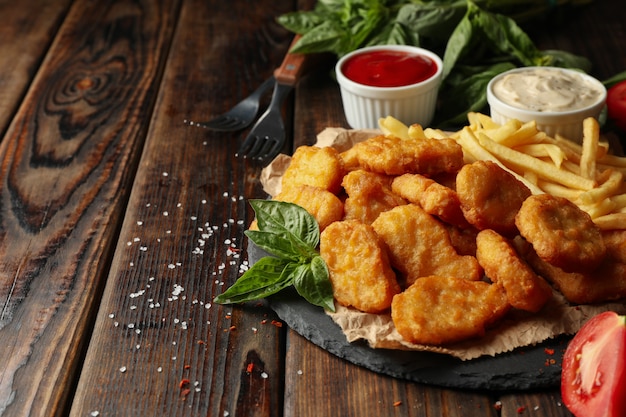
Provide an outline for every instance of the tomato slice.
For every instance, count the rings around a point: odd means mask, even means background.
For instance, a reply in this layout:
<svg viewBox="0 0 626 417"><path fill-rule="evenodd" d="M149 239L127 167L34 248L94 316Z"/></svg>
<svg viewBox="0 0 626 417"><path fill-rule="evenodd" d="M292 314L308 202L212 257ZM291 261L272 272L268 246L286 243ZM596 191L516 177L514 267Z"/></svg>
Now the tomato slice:
<svg viewBox="0 0 626 417"><path fill-rule="evenodd" d="M608 89L606 103L607 105L608 117L613 120L616 125L622 130L626 131L626 81L621 81Z"/></svg>
<svg viewBox="0 0 626 417"><path fill-rule="evenodd" d="M614 312L605 312L595 316L583 325L567 347L563 360L562 370L561 391L564 403L571 412L577 417L621 417L626 416L626 397L625 393L626 381L626 316L620 316Z"/></svg>

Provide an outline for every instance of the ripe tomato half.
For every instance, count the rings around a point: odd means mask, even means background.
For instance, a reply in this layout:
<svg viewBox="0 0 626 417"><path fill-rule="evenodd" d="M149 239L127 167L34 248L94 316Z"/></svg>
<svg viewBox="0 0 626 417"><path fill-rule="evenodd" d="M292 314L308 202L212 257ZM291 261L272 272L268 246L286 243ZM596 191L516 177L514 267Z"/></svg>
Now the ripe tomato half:
<svg viewBox="0 0 626 417"><path fill-rule="evenodd" d="M613 120L618 127L626 132L626 81L621 81L608 89L606 102L607 104L608 117Z"/></svg>
<svg viewBox="0 0 626 417"><path fill-rule="evenodd" d="M595 316L583 325L567 347L563 360L562 371L561 391L564 403L573 414L578 417L621 417L626 416L626 342L626 316L620 316L613 312L605 312Z"/></svg>

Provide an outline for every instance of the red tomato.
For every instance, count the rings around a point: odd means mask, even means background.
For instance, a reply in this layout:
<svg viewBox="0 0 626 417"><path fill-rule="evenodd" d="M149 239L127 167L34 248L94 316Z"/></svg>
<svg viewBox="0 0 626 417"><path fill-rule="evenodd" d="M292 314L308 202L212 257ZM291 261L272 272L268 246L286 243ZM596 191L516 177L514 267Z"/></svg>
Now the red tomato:
<svg viewBox="0 0 626 417"><path fill-rule="evenodd" d="M585 323L569 344L563 359L561 389L564 404L577 417L626 417L626 369L625 365L626 357L626 316L620 316L613 312L605 312L597 315Z"/></svg>
<svg viewBox="0 0 626 417"><path fill-rule="evenodd" d="M607 103L608 117L614 121L619 128L626 131L626 81L621 81L607 90Z"/></svg>

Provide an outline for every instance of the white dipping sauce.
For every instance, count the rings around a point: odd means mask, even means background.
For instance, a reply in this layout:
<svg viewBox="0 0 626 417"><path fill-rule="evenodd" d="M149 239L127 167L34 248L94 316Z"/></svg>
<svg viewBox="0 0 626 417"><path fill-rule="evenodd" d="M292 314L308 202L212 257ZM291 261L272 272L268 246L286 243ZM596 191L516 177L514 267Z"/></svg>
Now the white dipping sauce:
<svg viewBox="0 0 626 417"><path fill-rule="evenodd" d="M513 72L504 76L495 82L493 86L493 94L502 101L512 106L523 109L542 112L554 112L574 110L589 106L597 102L603 93L593 82L578 74L554 69L540 68L533 68L526 70Z"/></svg>

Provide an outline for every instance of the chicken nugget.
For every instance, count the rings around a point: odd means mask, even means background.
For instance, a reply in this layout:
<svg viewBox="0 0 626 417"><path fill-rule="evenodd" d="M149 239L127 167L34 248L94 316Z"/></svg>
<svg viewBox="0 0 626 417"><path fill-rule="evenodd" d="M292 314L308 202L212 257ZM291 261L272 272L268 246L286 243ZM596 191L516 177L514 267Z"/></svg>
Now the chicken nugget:
<svg viewBox="0 0 626 417"><path fill-rule="evenodd" d="M343 179L342 184L348 197L345 201L345 219L354 219L370 225L378 216L381 213L399 205L407 204L405 200L392 192L391 187L392 178L388 176L361 170L355 170L347 174Z"/></svg>
<svg viewBox="0 0 626 417"><path fill-rule="evenodd" d="M494 282L502 285L505 291L510 304L515 308L531 312L538 312L552 296L552 290L549 284L541 277L537 275L534 271L518 254L510 242L493 230L488 229L480 232L477 236L477 258L479 263L484 269L486 276Z"/></svg>
<svg viewBox="0 0 626 417"><path fill-rule="evenodd" d="M345 306L352 306L358 310L370 313L378 313L389 309L393 296L400 292L400 288L384 247L372 227L354 220L347 220L333 223L322 232L320 239L320 253L328 267L333 290L333 295L337 302Z"/></svg>
<svg viewBox="0 0 626 417"><path fill-rule="evenodd" d="M341 182L345 173L343 161L339 155L338 151L331 147L301 146L295 150L290 163L283 175L281 184L283 188L288 188L292 186L305 185L313 186L324 189L336 194L341 190Z"/></svg>
<svg viewBox="0 0 626 417"><path fill-rule="evenodd" d="M350 149L340 155L349 169L355 169L357 164L359 168L369 171L390 175L401 175L405 173L418 173L429 175L446 172L456 172L463 164L463 154L461 146L454 139L410 139L406 140L391 136L380 135L356 144Z"/></svg>
<svg viewBox="0 0 626 417"><path fill-rule="evenodd" d="M602 261L606 254L606 246L600 230L593 222L589 215L567 199L546 194L528 197L521 207L516 217L516 224L521 235L531 243L538 256L550 263L569 272L595 269Z"/></svg>
<svg viewBox="0 0 626 417"><path fill-rule="evenodd" d="M487 327L498 321L510 308L504 290L497 284L489 284L483 281L469 281L461 278L431 276L421 278L402 293L394 296L391 308L391 314L394 325L402 337L412 343L432 345L441 345L484 336Z"/></svg>
<svg viewBox="0 0 626 417"><path fill-rule="evenodd" d="M344 215L344 206L342 201L335 195L327 190L312 186L306 185L295 185L290 187L284 188L273 199L278 201L289 202L296 204L302 207L314 217L319 226L321 232L329 225L334 222L342 219Z"/></svg>
<svg viewBox="0 0 626 417"><path fill-rule="evenodd" d="M517 234L517 228L515 222L515 217L524 200L531 195L531 191L511 174L493 162L489 161L478 161L466 165L458 172L456 180L456 189L465 218L473 225L480 230L487 229L492 229L505 236L512 237Z"/></svg>
<svg viewBox="0 0 626 417"><path fill-rule="evenodd" d="M455 191L428 178L419 174L405 174L394 178L391 187L392 191L407 200L411 202L419 205L428 213L436 216L445 222L463 228L470 226L463 214L460 201Z"/></svg>
<svg viewBox="0 0 626 417"><path fill-rule="evenodd" d="M372 224L375 231L383 240L388 248L391 263L403 276L406 280L406 285L410 285L421 277L433 275L446 276L453 276L470 280L478 280L482 278L483 272L475 257L458 255L451 243L449 235L443 224L428 214L418 206L413 204L409 204L394 208L381 214Z"/></svg>
<svg viewBox="0 0 626 417"><path fill-rule="evenodd" d="M476 237L479 232L475 227L469 226L465 228L461 228L448 224L444 224L450 237L451 244L459 255L476 256L477 245L476 244Z"/></svg>
<svg viewBox="0 0 626 417"><path fill-rule="evenodd" d="M626 230L608 230L606 231L601 231L601 233L607 249L607 255L618 261L622 263L626 263Z"/></svg>
<svg viewBox="0 0 626 417"><path fill-rule="evenodd" d="M567 272L541 259L527 241L520 238L515 240L516 247L532 267L555 286L569 302L576 304L588 304L612 301L626 298L626 264L610 256L606 257L599 267L592 271Z"/></svg>

